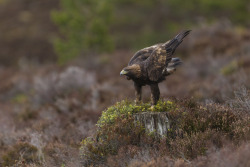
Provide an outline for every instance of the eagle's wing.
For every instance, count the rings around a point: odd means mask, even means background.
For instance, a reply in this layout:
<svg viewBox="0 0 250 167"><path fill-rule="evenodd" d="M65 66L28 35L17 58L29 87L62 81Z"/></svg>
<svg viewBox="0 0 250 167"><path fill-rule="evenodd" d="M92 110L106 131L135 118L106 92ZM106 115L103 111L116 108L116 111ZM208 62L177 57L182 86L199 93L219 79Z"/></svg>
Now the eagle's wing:
<svg viewBox="0 0 250 167"><path fill-rule="evenodd" d="M162 76L163 69L167 67L169 62L171 61L173 53L175 52L175 50L180 44L183 40L183 38L187 36L190 32L190 30L186 31L184 31L179 34L173 39L157 47L152 53L146 63L147 73L148 71L148 76L151 81L155 81L159 80Z"/></svg>
<svg viewBox="0 0 250 167"><path fill-rule="evenodd" d="M128 64L130 67L130 65L142 62L148 58L156 48L157 48L161 45L163 44L155 44L155 45L148 47L142 49L136 52L132 58L130 60Z"/></svg>

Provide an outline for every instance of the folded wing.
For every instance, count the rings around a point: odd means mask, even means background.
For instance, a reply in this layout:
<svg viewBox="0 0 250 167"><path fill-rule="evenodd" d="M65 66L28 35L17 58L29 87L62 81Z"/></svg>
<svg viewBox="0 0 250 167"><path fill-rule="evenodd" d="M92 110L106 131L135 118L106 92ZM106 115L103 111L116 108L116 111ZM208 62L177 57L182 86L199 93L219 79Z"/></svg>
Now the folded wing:
<svg viewBox="0 0 250 167"><path fill-rule="evenodd" d="M151 55L153 51L161 45L163 44L155 44L155 45L148 47L142 49L136 52L132 58L130 60L128 64L129 66L137 63L140 63L144 61Z"/></svg>
<svg viewBox="0 0 250 167"><path fill-rule="evenodd" d="M158 46L154 50L148 58L146 62L145 63L146 69L147 67L148 76L151 81L158 81L162 76L163 78L163 71L168 65L170 61L171 63L172 55L174 54L175 50L180 44L183 40L190 32L190 30L186 31L184 31L179 34L173 39L165 43Z"/></svg>

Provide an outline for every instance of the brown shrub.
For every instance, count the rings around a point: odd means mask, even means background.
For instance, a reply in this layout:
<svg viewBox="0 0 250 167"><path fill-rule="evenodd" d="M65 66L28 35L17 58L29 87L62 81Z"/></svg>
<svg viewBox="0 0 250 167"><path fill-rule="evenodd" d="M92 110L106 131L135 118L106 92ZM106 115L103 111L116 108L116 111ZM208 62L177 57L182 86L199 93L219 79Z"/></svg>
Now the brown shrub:
<svg viewBox="0 0 250 167"><path fill-rule="evenodd" d="M27 143L24 143L20 142L22 143L18 143L15 145L3 155L2 160L3 158L3 166L11 166L17 163L20 163L20 160L22 164L37 163L39 163L39 158L37 154L37 150L38 151L36 147L31 145Z"/></svg>
<svg viewBox="0 0 250 167"><path fill-rule="evenodd" d="M134 125L132 116L131 116L127 118L117 118L113 126L108 125L104 125L101 129L98 130L94 138L89 138L85 139L82 143L83 145L81 149L83 162L84 166L88 166L92 164L100 164L105 162L108 155L117 155L117 154L119 150L122 146L130 145L138 145L140 144L140 140L141 134L145 133L144 129L142 129L142 127Z"/></svg>
<svg viewBox="0 0 250 167"><path fill-rule="evenodd" d="M216 150L210 149L210 152L205 156L200 156L194 160L190 161L184 158L180 159L174 159L167 157L169 156L160 157L153 159L152 160L147 162L138 160L130 164L129 167L194 167L192 166L201 167L248 167L250 163L249 157L250 153L250 147L249 143L244 143L238 147L233 146L229 144L228 144L220 150Z"/></svg>

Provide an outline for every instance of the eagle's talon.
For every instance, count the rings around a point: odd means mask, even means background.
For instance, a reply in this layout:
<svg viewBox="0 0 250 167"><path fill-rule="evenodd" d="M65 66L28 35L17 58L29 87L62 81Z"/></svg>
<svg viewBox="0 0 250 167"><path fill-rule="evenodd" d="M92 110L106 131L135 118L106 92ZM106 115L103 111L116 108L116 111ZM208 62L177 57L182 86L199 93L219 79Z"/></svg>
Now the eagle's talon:
<svg viewBox="0 0 250 167"><path fill-rule="evenodd" d="M155 105L152 105L150 108L151 111L154 111Z"/></svg>

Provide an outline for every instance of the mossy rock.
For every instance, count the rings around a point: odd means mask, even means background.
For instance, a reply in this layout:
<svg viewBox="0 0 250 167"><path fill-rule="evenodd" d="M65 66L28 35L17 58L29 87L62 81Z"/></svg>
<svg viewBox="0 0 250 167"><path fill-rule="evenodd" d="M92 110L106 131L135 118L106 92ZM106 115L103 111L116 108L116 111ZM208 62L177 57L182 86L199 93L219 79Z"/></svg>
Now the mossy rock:
<svg viewBox="0 0 250 167"><path fill-rule="evenodd" d="M161 154L180 158L180 152L189 159L193 159L200 155L205 155L208 148L212 146L219 147L217 148L223 147L223 141L228 140L238 143L241 139L242 142L250 137L248 126L250 117L242 117L235 115L235 112L225 106L216 105L206 106L199 104L191 100L185 100L161 101L155 106L154 110L151 110L151 105L148 103L144 103L137 105L132 102L126 101L119 102L113 106L104 111L97 124L97 131L93 136L87 138L82 141L80 150L82 159L83 166L96 166L107 163L107 158L118 155L120 150L129 146L151 150L162 150Z"/></svg>
<svg viewBox="0 0 250 167"><path fill-rule="evenodd" d="M119 117L124 116L122 117L127 117L131 116L135 114L147 112L155 113L162 112L166 112L173 111L177 109L177 107L175 103L171 101L159 101L156 106L152 109L150 103L146 103L136 104L132 102L128 101L122 101L115 104L115 105L110 107L102 113L102 115L99 120L97 124L97 125L99 128L106 124L113 124L115 120Z"/></svg>
<svg viewBox="0 0 250 167"><path fill-rule="evenodd" d="M168 101L159 101L152 111L150 103L133 104L135 103L127 101L117 102L114 106L110 107L102 113L102 115L98 121L97 125L98 129L94 137L88 138L82 141L81 153L84 160L85 161L84 166L88 166L94 162L98 162L100 163L105 162L105 158L109 155L116 155L120 147L132 144L133 145L140 145L141 138L153 138L166 135L166 131L168 130L169 126L169 122L166 116L167 112L175 111L177 108L174 102ZM145 122L155 122L150 125L156 125L156 126L145 125L143 122L143 118L152 119ZM153 130L147 129L148 127Z"/></svg>

